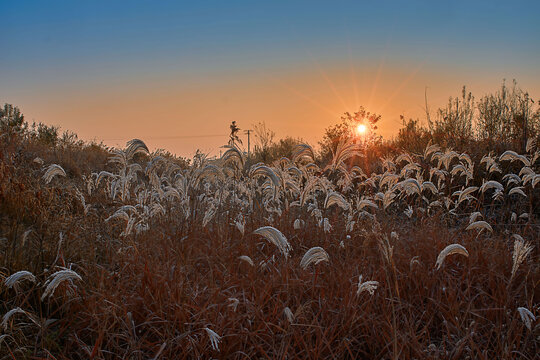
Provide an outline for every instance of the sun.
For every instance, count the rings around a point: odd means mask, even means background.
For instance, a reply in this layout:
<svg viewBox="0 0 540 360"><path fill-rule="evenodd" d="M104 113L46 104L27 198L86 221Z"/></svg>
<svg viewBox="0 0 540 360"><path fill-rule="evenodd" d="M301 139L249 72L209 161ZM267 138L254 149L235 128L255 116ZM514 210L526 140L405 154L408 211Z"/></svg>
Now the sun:
<svg viewBox="0 0 540 360"><path fill-rule="evenodd" d="M365 124L358 124L356 128L356 131L358 135L364 135L367 130L367 128Z"/></svg>

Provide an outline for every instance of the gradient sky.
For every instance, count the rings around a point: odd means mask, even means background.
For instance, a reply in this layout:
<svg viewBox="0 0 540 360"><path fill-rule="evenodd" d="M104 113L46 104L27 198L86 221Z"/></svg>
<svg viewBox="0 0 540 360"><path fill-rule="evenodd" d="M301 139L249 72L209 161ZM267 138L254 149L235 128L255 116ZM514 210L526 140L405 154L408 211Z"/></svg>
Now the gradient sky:
<svg viewBox="0 0 540 360"><path fill-rule="evenodd" d="M97 139L114 146L123 146L130 138L142 138L152 149L161 148L189 157L197 148L215 155L227 140L229 123L235 119L242 130L262 121L280 137L300 137L313 144L320 140L325 128L338 122L341 114L363 105L370 111L381 114L380 133L387 138L394 135L400 126L399 115L423 119L425 91L432 110L445 104L449 96L459 94L464 84L478 97L497 90L504 79L514 80L536 100L540 95L540 1L282 1L255 2L251 1L48 1L0 0L3 27L0 31L0 101L20 106L28 121L42 122L76 132L84 140Z"/></svg>

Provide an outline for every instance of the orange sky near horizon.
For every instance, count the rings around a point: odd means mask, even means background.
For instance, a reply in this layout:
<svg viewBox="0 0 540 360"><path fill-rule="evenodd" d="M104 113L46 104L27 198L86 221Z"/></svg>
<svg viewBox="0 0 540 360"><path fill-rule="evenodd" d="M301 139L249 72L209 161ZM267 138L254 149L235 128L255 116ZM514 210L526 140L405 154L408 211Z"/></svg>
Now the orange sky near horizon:
<svg viewBox="0 0 540 360"><path fill-rule="evenodd" d="M399 114L425 121L424 98L426 89L431 112L445 105L449 97L460 95L462 86L466 85L476 98L498 90L506 74L501 73L499 78L494 78L494 73L455 68L449 70L430 68L421 64L389 64L382 61L374 64L349 64L322 65L312 62L303 67L211 74L205 77L174 75L117 79L97 79L83 84L72 83L54 84L46 91L47 97L40 96L45 89L36 88L15 94L9 101L20 107L29 122L35 121L57 126L77 133L81 139L103 141L107 146L123 147L128 139L139 138L146 142L151 150L160 148L182 156L192 157L197 149L211 155L219 155L220 147L228 142L229 124L234 120L242 130L253 128L253 124L265 121L267 128L276 132L276 139L288 136L302 139L315 146L322 137L325 128L339 122L344 111L354 112L362 104L367 110L383 115L377 132L387 139L395 135L400 127ZM540 92L533 76L518 80L518 85L533 97ZM247 151L247 139L241 130L241 136ZM511 85L512 78L507 78L507 84Z"/></svg>

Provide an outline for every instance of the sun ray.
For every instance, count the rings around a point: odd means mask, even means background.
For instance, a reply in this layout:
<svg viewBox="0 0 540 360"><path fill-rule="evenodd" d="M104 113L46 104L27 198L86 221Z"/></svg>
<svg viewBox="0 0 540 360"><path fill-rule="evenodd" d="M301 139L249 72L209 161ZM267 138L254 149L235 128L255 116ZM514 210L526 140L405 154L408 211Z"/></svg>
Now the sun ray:
<svg viewBox="0 0 540 360"><path fill-rule="evenodd" d="M354 100L354 105L355 109L358 109L360 104L359 94L358 90L357 77L356 71L355 71L352 59L352 53L350 41L349 40L348 45L349 64L350 76L352 80L352 81Z"/></svg>
<svg viewBox="0 0 540 360"><path fill-rule="evenodd" d="M324 111L328 114L333 117L336 116L336 113L327 107L323 105L317 101L299 91L287 84L283 82L276 79L271 80L286 89L292 93L305 100L316 106L320 109Z"/></svg>
<svg viewBox="0 0 540 360"><path fill-rule="evenodd" d="M384 110L389 103L401 92L405 85L406 85L415 77L422 67L423 67L424 63L420 63L416 68L415 70L411 72L405 80L403 80L400 84L389 97L388 97L379 110L380 111L384 111Z"/></svg>

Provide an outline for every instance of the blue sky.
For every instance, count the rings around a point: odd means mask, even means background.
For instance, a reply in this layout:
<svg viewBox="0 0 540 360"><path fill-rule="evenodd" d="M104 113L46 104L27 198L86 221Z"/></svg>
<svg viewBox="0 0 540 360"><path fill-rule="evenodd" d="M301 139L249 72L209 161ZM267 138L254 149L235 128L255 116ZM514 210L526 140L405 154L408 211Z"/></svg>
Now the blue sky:
<svg viewBox="0 0 540 360"><path fill-rule="evenodd" d="M228 82L231 78L249 80L264 74L279 78L303 73L309 68L314 69L314 76L332 78L331 73L354 64L356 70L382 68L383 72L412 71L417 67L434 74L448 73L471 85L486 79L499 83L505 78L517 78L520 83L533 87L540 82L539 66L540 52L540 1L445 1L285 1L281 2L225 1L174 2L170 1L1 1L2 27L0 38L3 50L0 54L0 101L14 102L40 121L53 122L57 119L63 127L78 130L77 119L67 121L61 112L51 117L51 110L41 105L48 96L69 99L65 94L88 94L106 88L114 88L127 93L135 88L139 91L148 85L154 90L182 82L181 92L208 86L210 82Z"/></svg>

